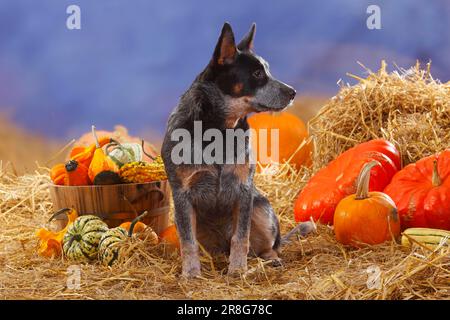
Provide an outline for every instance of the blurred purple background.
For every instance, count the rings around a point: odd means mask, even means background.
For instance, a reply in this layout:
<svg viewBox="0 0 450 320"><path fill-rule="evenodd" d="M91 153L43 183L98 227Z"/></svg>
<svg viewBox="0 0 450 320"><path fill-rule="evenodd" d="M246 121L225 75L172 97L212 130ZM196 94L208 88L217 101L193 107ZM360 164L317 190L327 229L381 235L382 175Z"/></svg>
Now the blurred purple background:
<svg viewBox="0 0 450 320"><path fill-rule="evenodd" d="M74 137L89 130L91 123L102 129L111 129L116 124L125 124L133 134L155 133L162 135L169 112L176 104L178 99L209 60L223 22L230 21L239 40L253 21L257 23L256 52L270 61L272 74L296 87L300 95L334 95L338 89L336 83L340 78L352 82L345 76L346 72L361 74L365 71L355 62L359 61L375 70L383 59L405 68L415 63L416 58L424 62L432 61L432 74L444 82L450 80L450 0L427 1L413 0L377 1L334 0L320 1L183 1L71 0L1 0L0 5L0 112L10 113L12 119L32 131L52 137L65 138ZM66 25L66 9L71 3L81 6L82 30L67 30ZM381 7L382 30L369 30L366 26L366 7L374 3Z"/></svg>

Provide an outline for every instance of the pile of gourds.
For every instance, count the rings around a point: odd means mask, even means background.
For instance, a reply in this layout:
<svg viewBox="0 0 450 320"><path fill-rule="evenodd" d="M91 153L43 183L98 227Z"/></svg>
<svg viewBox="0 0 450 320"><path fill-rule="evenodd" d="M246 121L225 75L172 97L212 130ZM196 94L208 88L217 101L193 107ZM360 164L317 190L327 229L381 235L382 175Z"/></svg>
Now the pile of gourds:
<svg viewBox="0 0 450 320"><path fill-rule="evenodd" d="M120 143L109 136L98 138L96 133L95 126L92 126L92 135L95 142L87 147L81 146L76 146L70 151L68 162L58 164L51 168L50 173L50 177L55 185L75 186L96 185L106 185L124 183L143 183L163 180L167 178L161 156L153 157L144 152L143 144L133 143ZM148 162L143 160L143 155L146 155L154 161Z"/></svg>
<svg viewBox="0 0 450 320"><path fill-rule="evenodd" d="M294 205L295 221L307 221L312 218L316 221L333 226L336 239L343 244L359 247L366 244L377 244L402 237L401 244L408 245L415 242L430 249L450 244L450 148L439 153L419 160L402 168L400 154L392 143L382 139L376 139L358 145L346 151L315 174L308 182L299 194Z"/></svg>
<svg viewBox="0 0 450 320"><path fill-rule="evenodd" d="M158 236L151 228L140 221L148 213L145 212L137 217L132 221L122 223L119 227L113 228L108 228L107 224L98 217L93 215L85 215L79 216L75 209L67 208L57 211L48 221L52 221L57 215L66 214L69 221L63 230L56 232L42 228L37 231L37 236L39 240L38 249L38 254L45 257L56 257L63 254L69 261L76 262L89 262L98 260L106 266L111 266L115 264L123 258L122 249L122 244L131 239L134 235L138 235L145 231L146 239L150 244L155 245L159 242Z"/></svg>

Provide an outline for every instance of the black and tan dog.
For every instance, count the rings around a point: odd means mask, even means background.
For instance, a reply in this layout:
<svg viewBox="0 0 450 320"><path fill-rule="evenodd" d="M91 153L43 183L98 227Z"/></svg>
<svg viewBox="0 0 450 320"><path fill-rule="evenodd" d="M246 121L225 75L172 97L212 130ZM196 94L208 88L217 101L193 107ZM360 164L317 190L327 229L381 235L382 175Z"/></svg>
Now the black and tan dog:
<svg viewBox="0 0 450 320"><path fill-rule="evenodd" d="M245 156L245 163L225 161L216 163L194 162L193 155L198 147L205 148L205 142L189 145L189 161L182 163L173 162L173 151L178 142L173 140L173 132L178 129L183 129L193 134L195 121L202 121L202 133L211 128L224 132L228 129L249 129L246 117L250 112L280 111L286 108L294 99L296 92L293 88L273 78L269 71L268 63L253 52L253 41L255 33L255 23L247 34L236 46L231 26L225 22L212 58L206 68L197 77L187 92L183 94L177 107L170 116L162 149L162 155L172 190L175 209L175 220L181 244L181 252L183 260L183 276L192 277L200 275L200 268L197 240L210 252L230 252L228 273L242 272L247 268L247 256L249 252L264 259L274 260L274 264L280 264L279 253L281 240L278 220L268 200L255 189L253 182L255 166L249 162L249 144L246 138L244 148L234 148L235 158L240 154Z"/></svg>

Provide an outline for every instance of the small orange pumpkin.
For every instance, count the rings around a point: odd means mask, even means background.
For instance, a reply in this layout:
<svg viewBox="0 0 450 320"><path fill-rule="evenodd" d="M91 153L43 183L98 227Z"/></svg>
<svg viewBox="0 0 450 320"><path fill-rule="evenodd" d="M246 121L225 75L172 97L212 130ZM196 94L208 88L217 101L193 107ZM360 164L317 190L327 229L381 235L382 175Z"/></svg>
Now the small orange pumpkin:
<svg viewBox="0 0 450 320"><path fill-rule="evenodd" d="M138 233L140 233L146 230L147 226L147 225L139 220L143 219L146 215L147 217L148 212L146 210L145 212L138 216L134 219L131 221L124 222L118 227L121 227L125 229L129 234L131 229L131 234ZM130 228L133 226L133 229Z"/></svg>
<svg viewBox="0 0 450 320"><path fill-rule="evenodd" d="M135 218L131 221L124 222L118 226L126 230L130 238L133 234L139 234L144 232L145 231L149 231L149 233L145 232L147 233L140 235L137 236L142 240L148 238L152 244L157 244L159 241L158 237L151 227L149 227L144 223L139 220L141 220L148 215L148 214L147 210L140 215Z"/></svg>
<svg viewBox="0 0 450 320"><path fill-rule="evenodd" d="M400 234L400 222L396 206L394 202L387 194L380 192L369 192L370 171L375 166L382 166L378 161L371 161L364 165L358 178L357 189L357 193L346 197L340 201L336 208L334 216L334 230L337 241L343 244L359 247L363 244L379 244L389 240L398 238Z"/></svg>
<svg viewBox="0 0 450 320"><path fill-rule="evenodd" d="M88 176L88 169L81 163L75 160L70 160L64 164L58 164L53 167L50 172L50 176L55 185L77 186L84 185L91 185L90 180Z"/></svg>
<svg viewBox="0 0 450 320"><path fill-rule="evenodd" d="M139 222L136 223L133 230L133 233L139 233L144 231L147 227L148 226L144 223L139 221ZM120 223L120 228L121 227L128 231L130 230L130 227L132 222L130 221L126 222L125 222L121 224Z"/></svg>
<svg viewBox="0 0 450 320"><path fill-rule="evenodd" d="M66 176L65 181L65 185L73 186L77 186L90 185L90 182L88 174L88 168L82 164L77 162L76 160L70 160L65 164Z"/></svg>
<svg viewBox="0 0 450 320"><path fill-rule="evenodd" d="M180 248L180 244L178 236L176 227L175 225L171 225L161 232L160 236L161 242L168 244L174 248L175 248L179 250Z"/></svg>

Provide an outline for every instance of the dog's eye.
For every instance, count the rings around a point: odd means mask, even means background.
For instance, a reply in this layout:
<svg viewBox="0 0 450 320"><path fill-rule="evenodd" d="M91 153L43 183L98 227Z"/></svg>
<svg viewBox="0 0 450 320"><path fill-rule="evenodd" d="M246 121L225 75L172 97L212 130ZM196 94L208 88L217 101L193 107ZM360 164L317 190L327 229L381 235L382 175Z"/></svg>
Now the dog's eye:
<svg viewBox="0 0 450 320"><path fill-rule="evenodd" d="M254 71L253 76L254 77L257 79L262 79L264 77L264 73L261 69L257 69L259 70Z"/></svg>

